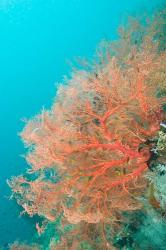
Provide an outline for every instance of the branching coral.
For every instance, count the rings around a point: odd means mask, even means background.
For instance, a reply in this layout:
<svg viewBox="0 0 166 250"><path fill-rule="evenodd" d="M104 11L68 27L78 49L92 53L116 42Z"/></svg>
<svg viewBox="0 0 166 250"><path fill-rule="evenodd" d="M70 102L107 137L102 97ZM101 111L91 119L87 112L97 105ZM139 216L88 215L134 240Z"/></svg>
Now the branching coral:
<svg viewBox="0 0 166 250"><path fill-rule="evenodd" d="M115 58L111 58L107 64L94 73L84 72L77 72L69 82L68 86L60 88L57 99L51 111L45 111L33 120L29 122L22 133L22 138L31 149L26 158L32 167L31 172L40 172L40 177L33 182L18 178L14 183L19 183L20 189L25 190L28 196L27 200L32 202L31 209L25 201L24 208L29 214L38 213L40 209L45 210L43 213L47 218L54 218L53 211L56 207L57 203L61 203L64 213L70 222L77 223L82 220L93 222L97 222L106 216L110 216L116 209L125 210L136 209L138 206L136 201L133 197L138 196L144 187L144 180L140 177L142 173L147 167L147 162L150 156L149 147L147 146L140 149L140 144L145 143L147 139L153 137L158 129L162 117L161 104L160 99L156 98L155 87L148 84L148 76L153 72L156 61L156 54L152 55L145 54L144 67L145 73L138 69L139 63L135 66L126 65L129 68L120 68L116 62ZM43 181L41 173L48 168L56 168L62 177L60 182L54 184L47 181ZM72 207L66 208L66 201L69 196L72 201ZM162 60L162 54L159 60ZM24 189L23 186L29 186Z"/></svg>
<svg viewBox="0 0 166 250"><path fill-rule="evenodd" d="M26 158L31 167L29 175L35 176L33 181L21 176L13 178L9 183L19 203L30 216L37 214L41 215L52 221L56 220L57 216L62 213L68 222L73 224L84 223L107 223L112 217L111 224L121 219L121 212L137 209L141 206L137 198L142 194L146 184L146 180L143 176L143 172L147 170L151 152L151 144L146 142L156 136L164 116L162 106L165 101L165 96L157 95L158 91L165 90L166 86L162 79L164 73L159 76L164 63L165 55L163 51L158 52L156 44L151 36L145 36L138 46L130 44L130 50L122 62L117 55L112 56L108 49L107 55L99 58L100 63L92 67L89 71L81 70L75 72L70 80L59 88L54 104L50 111L43 110L38 116L28 122L21 134L23 140L30 150ZM58 172L59 179L58 182L54 173Z"/></svg>

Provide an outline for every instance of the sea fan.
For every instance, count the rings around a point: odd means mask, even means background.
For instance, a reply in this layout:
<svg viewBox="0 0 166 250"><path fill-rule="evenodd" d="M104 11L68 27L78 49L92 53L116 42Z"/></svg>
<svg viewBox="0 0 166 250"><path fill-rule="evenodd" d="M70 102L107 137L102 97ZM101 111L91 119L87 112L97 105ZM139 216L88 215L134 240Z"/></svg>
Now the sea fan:
<svg viewBox="0 0 166 250"><path fill-rule="evenodd" d="M153 146L152 139L156 137L161 122L164 118L163 105L166 98L162 95L157 95L158 91L164 91L166 85L164 81L164 69L166 55L164 51L158 51L157 43L154 41L153 32L142 37L140 44L129 43L130 49L124 58L120 57L120 52L117 45L117 53L109 51L110 47L104 49L107 53L100 54L99 63L94 65L88 70L79 70L73 73L72 78L67 80L67 84L60 86L52 108L48 111L44 110L37 116L28 122L21 134L23 141L29 148L26 158L31 167L25 177L21 176L12 179L9 183L18 202L30 216L37 214L52 222L61 214L66 223L78 224L79 230L84 231L85 225L95 224L103 239L103 250L108 244L104 231L104 225L109 224L116 229L115 222L122 221L122 211L132 211L141 207L138 197L142 195L147 184L143 174L148 168ZM164 187L163 175L156 186L160 189ZM124 47L128 45L125 40L121 39L119 44ZM78 244L74 241L71 249L75 249ZM53 174L47 174L52 173L57 173L59 178ZM165 202L164 196L161 202Z"/></svg>

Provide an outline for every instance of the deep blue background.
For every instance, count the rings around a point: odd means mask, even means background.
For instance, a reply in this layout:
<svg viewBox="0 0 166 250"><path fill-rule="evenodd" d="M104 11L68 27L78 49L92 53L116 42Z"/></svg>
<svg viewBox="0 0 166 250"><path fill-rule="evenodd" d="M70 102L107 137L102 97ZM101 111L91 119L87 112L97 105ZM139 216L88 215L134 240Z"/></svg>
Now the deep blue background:
<svg viewBox="0 0 166 250"><path fill-rule="evenodd" d="M30 117L39 112L43 106L47 108L51 105L55 94L55 83L63 81L63 76L71 71L67 61L73 61L75 57L79 56L89 58L93 55L98 44L103 38L110 39L115 39L118 25L123 21L123 17L132 13L141 12L146 9L150 11L162 1L158 0L91 0L0 0L0 160L0 245L6 249L7 244L17 239L25 240L30 238L34 232L34 228L31 221L26 217L18 218L19 210L14 201L10 201L5 197L10 193L5 180L12 175L17 175L25 171L26 165L24 159L20 156L24 151L23 145L17 134L22 128L23 124L21 118L26 117Z"/></svg>

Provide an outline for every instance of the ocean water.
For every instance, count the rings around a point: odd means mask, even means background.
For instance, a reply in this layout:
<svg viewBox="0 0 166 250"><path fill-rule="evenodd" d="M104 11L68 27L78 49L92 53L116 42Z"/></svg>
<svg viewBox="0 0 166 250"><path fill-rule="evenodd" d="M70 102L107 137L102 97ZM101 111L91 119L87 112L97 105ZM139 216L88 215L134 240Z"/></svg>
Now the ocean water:
<svg viewBox="0 0 166 250"><path fill-rule="evenodd" d="M97 46L102 39L116 39L118 25L124 22L126 16L146 10L150 16L154 10L162 1L156 0L97 0L0 0L0 112L0 203L0 246L6 249L8 244L16 240L27 241L34 235L35 229L31 218L25 216L19 217L20 209L14 201L9 200L10 190L5 181L13 175L18 175L25 171L27 166L23 156L25 149L18 135L24 125L22 119L26 117L29 118L36 114L44 107L50 107L56 92L56 86L59 82L63 82L63 75L70 75L71 68L70 63L74 61L76 57L91 58L95 52Z"/></svg>

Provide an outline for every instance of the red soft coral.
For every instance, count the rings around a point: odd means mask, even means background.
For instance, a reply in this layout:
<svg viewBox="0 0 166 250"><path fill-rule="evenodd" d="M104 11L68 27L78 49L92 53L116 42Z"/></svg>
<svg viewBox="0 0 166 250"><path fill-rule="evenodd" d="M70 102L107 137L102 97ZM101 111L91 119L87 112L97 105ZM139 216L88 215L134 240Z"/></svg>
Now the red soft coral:
<svg viewBox="0 0 166 250"><path fill-rule="evenodd" d="M37 172L39 177L34 181L23 181L28 185L24 188L23 182L18 179L11 184L24 192L23 199L21 203L25 210L31 215L36 213L41 214L50 220L54 220L58 211L64 211L64 214L69 222L76 223L83 221L91 223L96 223L106 218L116 215L118 211L137 209L140 205L136 198L142 193L146 183L141 174L147 169L147 162L150 157L150 146L144 144L150 138L154 137L162 119L161 105L163 100L156 98L156 89L149 79L154 70L156 55L142 53L141 56L138 54L135 61L127 62L125 66L121 66L114 57L108 58L106 63L96 69L92 72L79 71L74 74L73 78L69 81L67 86L60 86L57 97L51 111L44 111L39 115L27 124L21 135L25 142L31 149L27 156L27 161L32 165L31 173ZM53 172L57 171L62 179L57 183L51 183L45 177L45 172L49 169ZM143 66L139 60L139 57L144 59Z"/></svg>

